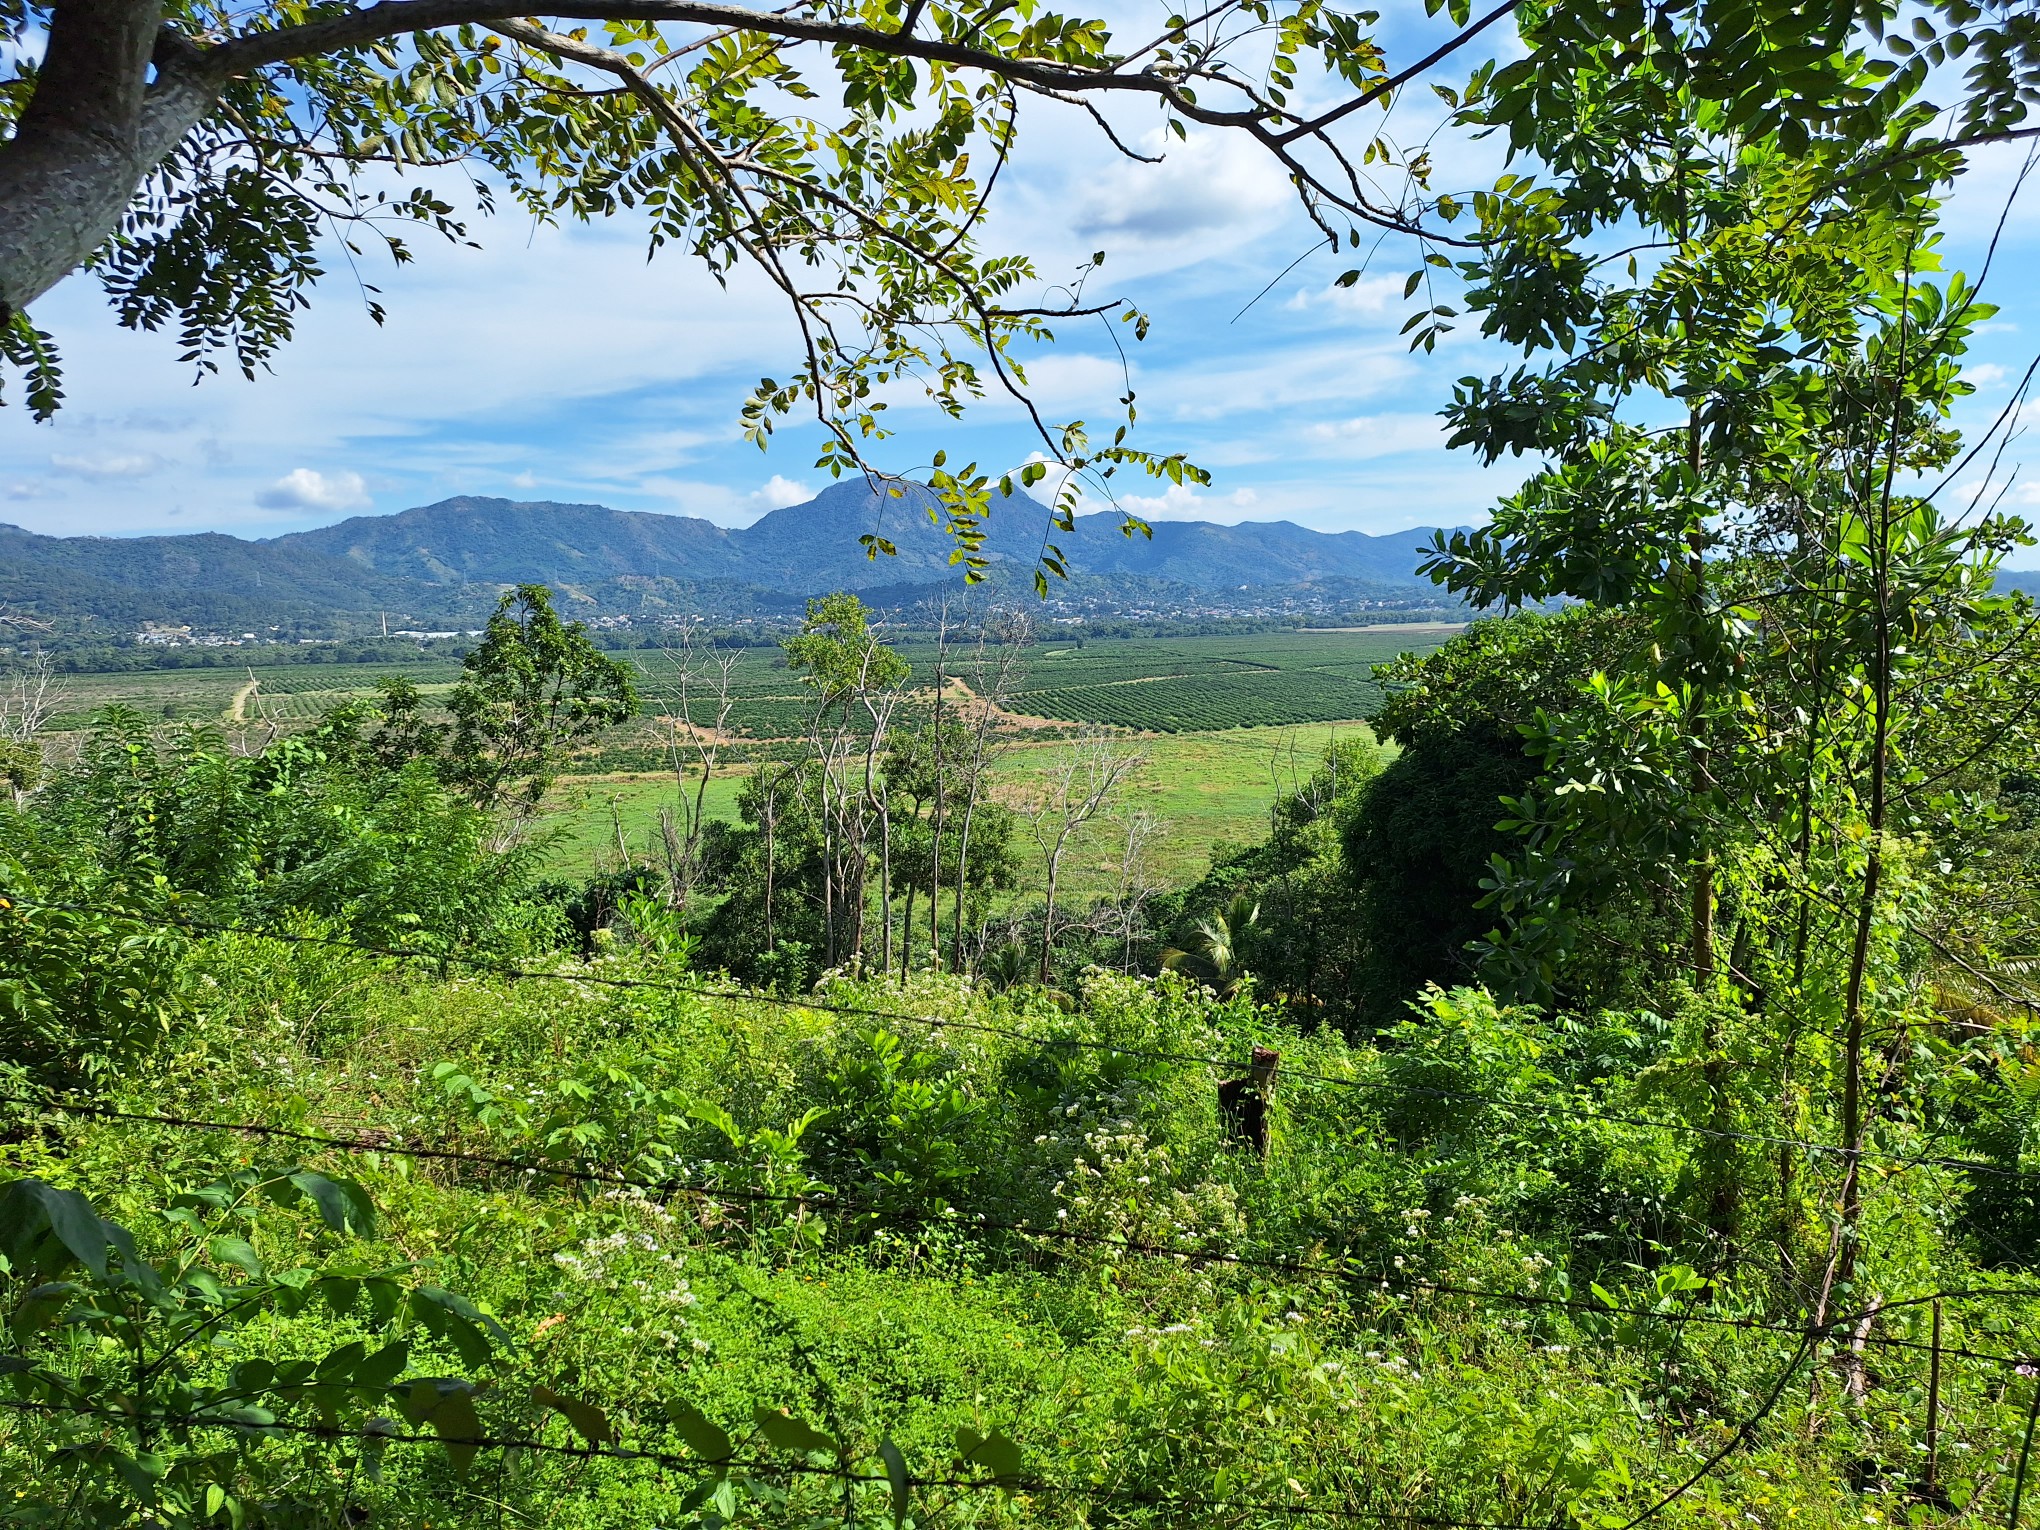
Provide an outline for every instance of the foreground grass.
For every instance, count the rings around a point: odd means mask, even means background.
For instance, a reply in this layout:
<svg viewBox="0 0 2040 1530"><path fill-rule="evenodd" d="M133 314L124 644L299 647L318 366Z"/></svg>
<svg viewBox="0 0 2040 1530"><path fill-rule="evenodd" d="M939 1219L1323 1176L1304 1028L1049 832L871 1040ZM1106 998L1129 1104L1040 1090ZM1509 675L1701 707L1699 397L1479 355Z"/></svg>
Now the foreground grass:
<svg viewBox="0 0 2040 1530"><path fill-rule="evenodd" d="M233 937L193 953L194 1007L151 1068L115 1086L120 1106L580 1166L684 1189L656 1193L477 1164L318 1149L305 1161L359 1178L381 1209L372 1237L345 1238L265 1219L255 1241L271 1267L381 1269L462 1292L503 1328L486 1362L441 1361L486 1381L489 1428L506 1437L575 1438L524 1400L535 1381L597 1401L628 1445L687 1458L673 1409L686 1403L744 1439L756 1408L785 1408L833 1437L865 1481L759 1473L706 1500L707 1468L487 1450L464 1478L433 1445L387 1446L375 1472L338 1481L314 1445L282 1437L263 1447L330 1503L332 1524L625 1526L883 1520L894 1512L875 1452L890 1439L916 1474L959 1481L957 1430L1000 1431L1020 1447L1024 1481L916 1489L915 1523L1276 1525L1325 1514L1375 1523L1621 1526L1720 1457L1655 1523L1840 1526L1907 1518L1922 1435L1923 1352L1880 1350L1868 1396L1856 1402L1788 1334L1680 1322L1696 1313L1765 1317L1764 1279L1690 1286L1643 1231L1648 1206L1676 1227L1693 1192L1688 1138L1439 1101L1457 1092L1547 1100L1551 1080L1520 1062L1532 1035L1474 998L1440 1002L1424 1033L1389 1052L1278 1032L1250 1006L1100 976L1072 1014L1037 996L992 997L929 978L906 990L837 982L824 1002L930 1016L934 1024L587 983L438 978L315 947ZM161 1242L170 1194L283 1149L239 1134L14 1113L10 1156ZM2000 1512L2029 1385L1999 1367L1948 1358L1942 1450L1951 1491L1981 1516ZM1280 1044L1287 1068L1268 1162L1228 1146L1201 1056L1240 1057L1255 1040ZM1983 1280L1925 1240L1912 1201L1949 1192L1922 1179L1880 1212L1874 1288L1890 1293ZM49 1424L0 1418L0 1522L56 1523L62 1506L19 1469ZM317 1307L240 1332L209 1364L330 1347L350 1331ZM1562 1304L1597 1283L1611 1305L1665 1313L1664 1319L1602 1316ZM613 957L599 975L685 980L651 958ZM1895 1307L1881 1332L1920 1337L1925 1311ZM1280 1267L1341 1256L1352 1273L1329 1278ZM2029 1304L1991 1310L2016 1331Z"/></svg>

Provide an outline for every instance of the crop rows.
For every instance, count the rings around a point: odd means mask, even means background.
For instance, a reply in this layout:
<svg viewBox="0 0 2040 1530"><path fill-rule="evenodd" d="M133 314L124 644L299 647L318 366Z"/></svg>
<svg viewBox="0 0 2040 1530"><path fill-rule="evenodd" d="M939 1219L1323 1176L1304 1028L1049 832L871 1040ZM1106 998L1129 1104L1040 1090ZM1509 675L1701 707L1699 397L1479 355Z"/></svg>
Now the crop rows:
<svg viewBox="0 0 2040 1530"><path fill-rule="evenodd" d="M360 699L361 692L349 690L308 690L289 692L272 692L266 683L245 707L246 719L251 722L259 718L277 722L311 722L350 700Z"/></svg>
<svg viewBox="0 0 2040 1530"><path fill-rule="evenodd" d="M1165 678L1143 683L1074 686L1029 692L1021 699L1027 710L1039 716L1156 732L1186 732L1347 720L1367 715L1380 701L1380 689L1371 683L1308 671L1274 672L1261 671L1206 677Z"/></svg>
<svg viewBox="0 0 2040 1530"><path fill-rule="evenodd" d="M1223 660L1198 656L1185 658L1154 652L1132 657L1116 654L1082 654L1035 659L1027 663L1021 684L1023 689L1045 689L1087 684L1104 684L1127 680L1226 674L1236 672L1243 666Z"/></svg>
<svg viewBox="0 0 2040 1530"><path fill-rule="evenodd" d="M361 695L372 694L382 677L399 675L424 689L457 681L461 670L454 664L304 664L254 667L264 698L307 692ZM231 693L246 681L246 671L220 671L216 683Z"/></svg>

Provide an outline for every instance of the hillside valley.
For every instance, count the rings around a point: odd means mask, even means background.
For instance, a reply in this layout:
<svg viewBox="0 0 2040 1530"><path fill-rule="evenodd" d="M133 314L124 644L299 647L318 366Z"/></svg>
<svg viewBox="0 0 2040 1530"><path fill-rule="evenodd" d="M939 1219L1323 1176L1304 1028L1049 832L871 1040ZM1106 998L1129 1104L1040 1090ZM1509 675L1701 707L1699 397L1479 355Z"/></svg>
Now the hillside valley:
<svg viewBox="0 0 2040 1530"><path fill-rule="evenodd" d="M117 634L150 625L278 631L286 635L344 635L377 625L426 626L477 621L509 583L546 582L576 616L641 619L769 617L796 614L810 594L853 589L878 608L913 606L941 592L964 590L951 536L931 518L936 496L916 483L881 492L862 479L833 485L809 502L771 511L748 527L731 529L694 517L469 496L262 540L226 536L50 537L0 525L0 604L72 630ZM996 597L1031 592L1033 571L1047 546L1059 547L1071 577L1050 584L1050 606L1086 616L1342 614L1437 607L1442 596L1415 571L1431 527L1382 536L1318 532L1287 522L1156 522L1144 534L1112 511L1079 516L1073 532L1053 533L1048 508L1022 493L997 506L986 527L987 592ZM866 535L890 545L890 554L860 542Z"/></svg>

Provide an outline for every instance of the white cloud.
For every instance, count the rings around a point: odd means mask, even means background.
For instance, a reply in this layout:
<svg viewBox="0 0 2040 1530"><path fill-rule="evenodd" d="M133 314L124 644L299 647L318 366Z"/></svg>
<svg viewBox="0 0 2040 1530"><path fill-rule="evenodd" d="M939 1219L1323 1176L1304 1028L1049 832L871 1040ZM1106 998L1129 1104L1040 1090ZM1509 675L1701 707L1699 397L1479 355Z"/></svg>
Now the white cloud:
<svg viewBox="0 0 2040 1530"><path fill-rule="evenodd" d="M1441 451L1444 443L1444 422L1433 414L1386 413L1312 425L1309 435L1330 447L1331 456L1362 459L1415 451Z"/></svg>
<svg viewBox="0 0 2040 1530"><path fill-rule="evenodd" d="M1386 392L1406 392L1421 374L1402 344L1366 345L1341 340L1248 352L1227 365L1209 365L1150 376L1142 387L1141 401L1174 422L1234 420L1252 411L1293 411L1352 405Z"/></svg>
<svg viewBox="0 0 2040 1530"><path fill-rule="evenodd" d="M2002 383L2008 375L2006 368L1993 362L1964 367L1961 374L1963 380L1979 388L1995 386Z"/></svg>
<svg viewBox="0 0 2040 1530"><path fill-rule="evenodd" d="M1118 507L1144 520L1203 520L1230 524L1253 517L1248 513L1258 505L1259 497L1253 489L1243 488L1221 496L1209 496L1187 485L1171 485L1164 493L1154 496L1125 495L1119 498Z"/></svg>
<svg viewBox="0 0 2040 1530"><path fill-rule="evenodd" d="M330 474L300 466L256 494L256 503L267 510L299 509L321 511L339 511L366 508L373 503L360 473L345 470Z"/></svg>
<svg viewBox="0 0 2040 1530"><path fill-rule="evenodd" d="M804 503L814 497L814 491L806 485L776 473L748 496L749 502L759 510L764 511Z"/></svg>
<svg viewBox="0 0 2040 1530"><path fill-rule="evenodd" d="M1285 305L1289 310L1299 312L1328 308L1340 312L1368 315L1379 315L1404 302L1403 294L1407 281L1406 276L1363 276L1349 286L1329 285L1320 289L1305 288L1296 292Z"/></svg>
<svg viewBox="0 0 2040 1530"><path fill-rule="evenodd" d="M1105 245L1109 256L1145 246L1181 246L1195 240L1201 257L1215 253L1214 246L1236 246L1270 230L1296 207L1295 192L1272 159L1238 134L1204 133L1178 144L1157 129L1145 136L1143 149L1166 154L1159 166L1120 160L1078 182L1067 224L1079 238Z"/></svg>
<svg viewBox="0 0 2040 1530"><path fill-rule="evenodd" d="M55 453L50 458L51 466L59 471L90 479L99 480L146 477L157 471L162 464L161 459L146 453L116 453L90 455Z"/></svg>

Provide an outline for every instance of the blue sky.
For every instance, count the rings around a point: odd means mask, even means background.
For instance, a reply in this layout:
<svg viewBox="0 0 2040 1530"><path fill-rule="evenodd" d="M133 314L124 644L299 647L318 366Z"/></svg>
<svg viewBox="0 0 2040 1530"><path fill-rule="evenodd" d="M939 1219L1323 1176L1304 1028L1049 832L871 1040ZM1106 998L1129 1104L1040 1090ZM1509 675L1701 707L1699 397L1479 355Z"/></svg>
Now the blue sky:
<svg viewBox="0 0 2040 1530"><path fill-rule="evenodd" d="M15 406L0 410L0 519L50 534L221 531L257 537L464 494L597 502L625 509L689 513L736 526L821 488L813 429L786 429L766 455L740 439L736 411L758 376L785 375L794 354L790 323L759 282L722 291L678 253L647 263L637 222L549 230L504 218L479 227L482 250L414 242L420 259L398 272L364 261L390 312L382 329L368 321L345 264L339 264L271 375L192 380L170 339L118 330L89 277L73 277L34 310L67 354L69 404L54 425L36 426ZM1147 517L1292 520L1321 529L1375 532L1472 521L1524 474L1520 462L1487 469L1445 449L1436 412L1455 378L1508 360L1466 333L1414 358L1399 335L1409 252L1388 249L1354 289L1331 288L1345 260L1316 254L1247 306L1310 242L1281 176L1245 141L1209 135L1179 146L1156 168L1113 158L1090 129L1049 105L1023 120L1023 153L1001 185L989 243L1030 252L1053 280L1102 247L1108 262L1090 288L1131 298L1154 317L1151 338L1129 348L1146 446L1186 452L1215 475L1197 491L1125 484L1124 504ZM2040 213L2015 206L1990 288L2004 310L1975 345L1976 420L1996 414L2040 343ZM994 468L1021 462L1036 445L1013 406L991 401L958 426L903 398L877 461L910 472L940 451ZM1081 417L1109 431L1123 382L1118 354L1095 323L1074 323L1033 367L1033 389L1049 419ZM1983 160L1949 203L1949 263L1975 267L2020 162L2010 153ZM2000 463L2009 505L2040 505L2040 472L2018 472L2023 440ZM1441 161L1442 184L1490 179L1493 159L1471 148ZM1151 122L1133 117L1124 131L1156 145ZM1427 124L1407 114L1397 126L1414 138Z"/></svg>

